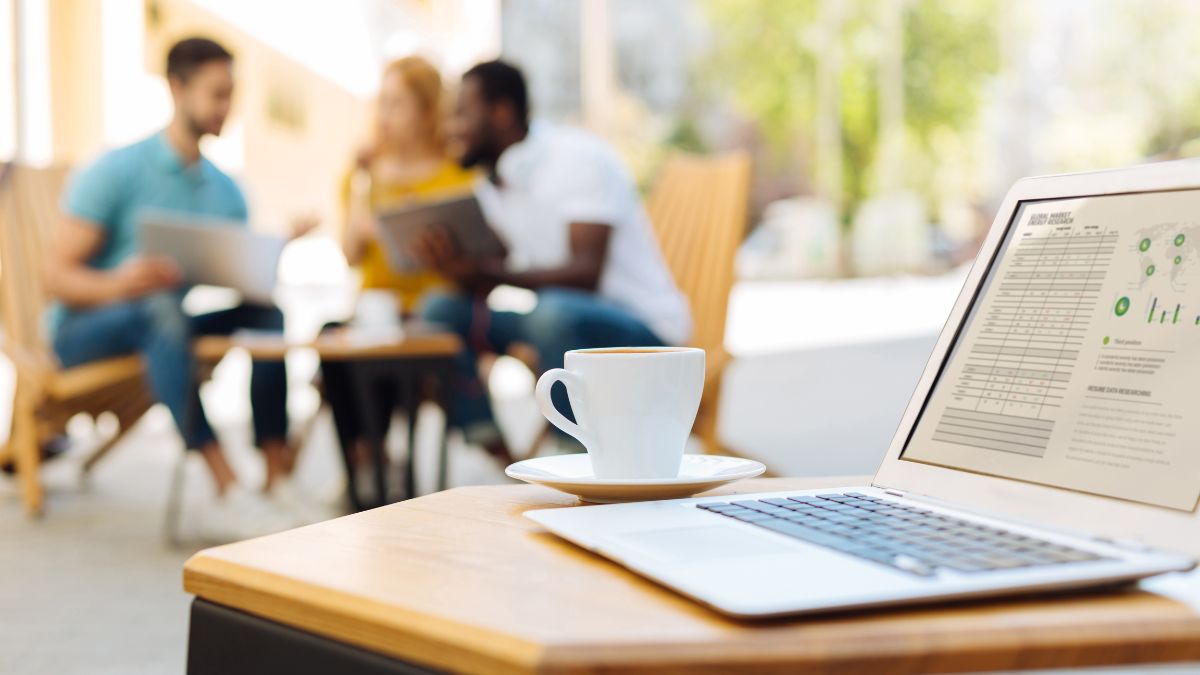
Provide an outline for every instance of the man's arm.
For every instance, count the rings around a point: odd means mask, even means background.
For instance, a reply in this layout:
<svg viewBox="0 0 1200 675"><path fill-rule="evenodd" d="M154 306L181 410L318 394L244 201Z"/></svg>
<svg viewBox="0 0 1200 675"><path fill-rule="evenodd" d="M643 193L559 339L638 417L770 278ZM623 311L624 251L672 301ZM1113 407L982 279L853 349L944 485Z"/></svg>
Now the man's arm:
<svg viewBox="0 0 1200 675"><path fill-rule="evenodd" d="M414 241L414 252L417 258L443 275L470 289L486 289L499 285L509 285L535 290L552 286L594 291L598 288L608 253L613 227L607 224L577 222L569 224L569 238L570 256L566 264L556 267L513 272L506 269L502 258L471 260L460 256L447 232L439 231L428 233Z"/></svg>
<svg viewBox="0 0 1200 675"><path fill-rule="evenodd" d="M159 258L132 257L114 270L96 270L86 263L104 244L105 231L97 223L66 214L60 221L60 229L47 259L46 281L49 293L69 307L83 309L134 298L178 285L181 279L177 268L172 261Z"/></svg>
<svg viewBox="0 0 1200 675"><path fill-rule="evenodd" d="M569 227L570 258L566 264L560 267L511 272L505 269L501 261L487 261L486 266L494 269L484 269L484 274L497 284L511 285L535 290L550 286L574 288L594 292L598 287L608 253L612 230L610 225L598 223L571 223Z"/></svg>

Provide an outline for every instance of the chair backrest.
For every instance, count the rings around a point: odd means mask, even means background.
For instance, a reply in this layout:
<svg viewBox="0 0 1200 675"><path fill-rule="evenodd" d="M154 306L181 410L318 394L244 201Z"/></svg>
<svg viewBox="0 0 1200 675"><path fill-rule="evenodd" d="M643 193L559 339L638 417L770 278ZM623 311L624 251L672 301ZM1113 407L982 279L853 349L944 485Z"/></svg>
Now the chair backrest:
<svg viewBox="0 0 1200 675"><path fill-rule="evenodd" d="M734 266L735 254L745 234L750 187L751 161L747 153L739 152L710 157L678 154L668 158L646 202L648 213L655 230L664 256L677 284L690 302L694 322L693 345L703 348L715 357L724 354L725 327L730 293L735 279Z"/></svg>
<svg viewBox="0 0 1200 675"><path fill-rule="evenodd" d="M42 317L48 301L44 280L46 246L56 228L59 215L58 200L69 171L64 167L36 168L10 164L0 166L3 176L0 180L0 318L4 331L3 349L17 362L17 367L54 368L56 363L43 332Z"/></svg>

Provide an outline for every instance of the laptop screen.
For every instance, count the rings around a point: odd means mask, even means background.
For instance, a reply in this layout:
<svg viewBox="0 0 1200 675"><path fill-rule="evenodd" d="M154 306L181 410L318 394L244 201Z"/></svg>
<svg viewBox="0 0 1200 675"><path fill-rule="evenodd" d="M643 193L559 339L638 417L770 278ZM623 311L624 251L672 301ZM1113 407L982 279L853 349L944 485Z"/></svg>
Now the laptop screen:
<svg viewBox="0 0 1200 675"><path fill-rule="evenodd" d="M900 459L1041 484L1181 510L1194 510L1200 491L1200 189L1020 202L902 451Z"/></svg>

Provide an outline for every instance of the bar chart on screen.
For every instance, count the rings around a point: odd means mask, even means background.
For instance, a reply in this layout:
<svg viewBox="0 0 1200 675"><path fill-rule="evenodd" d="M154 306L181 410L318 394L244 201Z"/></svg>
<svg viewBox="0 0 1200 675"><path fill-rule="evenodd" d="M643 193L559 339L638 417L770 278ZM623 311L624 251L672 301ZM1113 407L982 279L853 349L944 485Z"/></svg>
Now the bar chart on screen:
<svg viewBox="0 0 1200 675"><path fill-rule="evenodd" d="M1195 246L1200 236L1196 224L1167 222L1140 228L1125 249L1128 254L1121 256L1134 264L1123 264L1126 279L1125 288L1119 291L1112 305L1113 315L1118 318L1140 316L1145 318L1145 324L1153 326L1200 326L1200 319L1194 299L1190 295L1190 282L1196 271L1197 252ZM1142 307L1140 312L1134 311L1134 297Z"/></svg>
<svg viewBox="0 0 1200 675"><path fill-rule="evenodd" d="M1170 302L1163 302L1156 296L1148 300L1149 310L1146 321L1149 324L1179 324L1182 313L1185 305L1177 302L1172 305ZM1113 312L1118 316L1124 316L1124 312L1118 311ZM1197 317L1197 323L1200 324L1200 317Z"/></svg>

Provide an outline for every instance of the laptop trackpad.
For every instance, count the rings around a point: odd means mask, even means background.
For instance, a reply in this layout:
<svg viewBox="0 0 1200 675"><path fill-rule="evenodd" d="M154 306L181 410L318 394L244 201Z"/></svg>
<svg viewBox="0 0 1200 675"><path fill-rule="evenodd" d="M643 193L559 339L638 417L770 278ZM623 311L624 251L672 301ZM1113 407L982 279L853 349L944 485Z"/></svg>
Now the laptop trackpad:
<svg viewBox="0 0 1200 675"><path fill-rule="evenodd" d="M623 545L667 562L708 560L719 558L740 557L789 552L796 552L796 547L732 527L716 525L697 527L678 527L669 529L649 530L616 535L611 538Z"/></svg>

